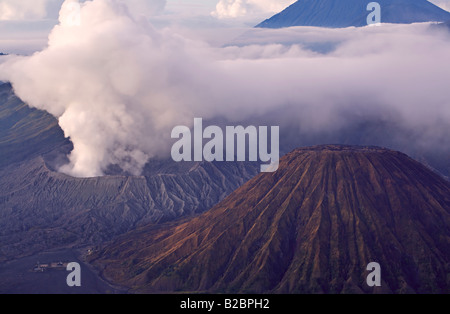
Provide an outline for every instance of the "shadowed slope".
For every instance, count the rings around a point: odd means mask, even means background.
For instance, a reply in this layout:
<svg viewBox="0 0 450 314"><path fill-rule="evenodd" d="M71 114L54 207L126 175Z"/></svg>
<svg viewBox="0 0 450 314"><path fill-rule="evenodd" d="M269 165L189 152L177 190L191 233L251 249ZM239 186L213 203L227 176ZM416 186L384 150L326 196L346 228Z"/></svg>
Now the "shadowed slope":
<svg viewBox="0 0 450 314"><path fill-rule="evenodd" d="M69 140L65 139L63 131L59 127L58 122L55 118L46 112L30 108L18 98L14 94L10 84L4 84L0 83L0 168L12 164L35 158L39 156L53 152L64 151L70 151L71 147Z"/></svg>

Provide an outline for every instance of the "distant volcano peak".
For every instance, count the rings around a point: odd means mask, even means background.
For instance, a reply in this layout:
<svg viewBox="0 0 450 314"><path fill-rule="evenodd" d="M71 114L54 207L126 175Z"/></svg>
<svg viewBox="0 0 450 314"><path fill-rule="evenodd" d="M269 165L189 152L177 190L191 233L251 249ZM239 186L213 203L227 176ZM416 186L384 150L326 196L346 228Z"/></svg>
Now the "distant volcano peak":
<svg viewBox="0 0 450 314"><path fill-rule="evenodd" d="M262 28L279 28L295 26L310 26L334 28L342 28L354 26L359 27L367 26L367 17L370 13L367 9L367 5L372 1L350 0L299 0L278 14L256 26ZM377 0L381 7L381 23L391 23L406 24L424 22L442 22L450 20L450 13L435 5L425 0Z"/></svg>

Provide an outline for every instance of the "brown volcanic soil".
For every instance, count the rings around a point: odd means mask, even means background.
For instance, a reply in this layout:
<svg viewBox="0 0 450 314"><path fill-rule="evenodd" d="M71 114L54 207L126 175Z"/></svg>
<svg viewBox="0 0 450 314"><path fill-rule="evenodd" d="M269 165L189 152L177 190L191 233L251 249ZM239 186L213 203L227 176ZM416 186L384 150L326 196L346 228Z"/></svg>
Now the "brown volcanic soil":
<svg viewBox="0 0 450 314"><path fill-rule="evenodd" d="M95 256L92 263L104 269L103 273L107 278L141 292L181 292L284 293L359 293L364 292L413 293L450 293L450 183L402 153L371 147L322 146L295 150L283 158L277 173L259 175L208 212L191 220L155 227L146 227L125 235ZM366 284L366 267L371 261L380 263L382 270L382 288L369 288Z"/></svg>

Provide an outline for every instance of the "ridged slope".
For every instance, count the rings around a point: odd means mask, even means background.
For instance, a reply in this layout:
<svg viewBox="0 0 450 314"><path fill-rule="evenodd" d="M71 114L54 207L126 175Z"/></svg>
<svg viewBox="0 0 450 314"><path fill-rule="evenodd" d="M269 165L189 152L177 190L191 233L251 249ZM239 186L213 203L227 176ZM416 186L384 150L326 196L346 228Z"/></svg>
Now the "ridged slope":
<svg viewBox="0 0 450 314"><path fill-rule="evenodd" d="M362 148L335 146L321 146L293 151L282 159L280 170L273 174L262 174L249 182L207 213L191 220L155 228L144 228L127 234L93 257L94 264L103 269L104 275L115 282L129 286L141 292L178 292L185 291L210 292L341 293L364 292L449 292L450 248L450 183L402 153L376 148ZM368 273L364 270L369 262L379 262L382 268L382 288L368 288L365 282Z"/></svg>
<svg viewBox="0 0 450 314"><path fill-rule="evenodd" d="M48 170L42 157L25 163L0 170L0 261L54 248L78 245L95 245L131 230L140 224L157 223L202 212L214 206L232 192L257 174L258 166L248 163L217 164L203 163L191 163L189 168L169 173L149 174L140 177L116 176L83 179L74 178ZM169 165L175 162L165 161Z"/></svg>

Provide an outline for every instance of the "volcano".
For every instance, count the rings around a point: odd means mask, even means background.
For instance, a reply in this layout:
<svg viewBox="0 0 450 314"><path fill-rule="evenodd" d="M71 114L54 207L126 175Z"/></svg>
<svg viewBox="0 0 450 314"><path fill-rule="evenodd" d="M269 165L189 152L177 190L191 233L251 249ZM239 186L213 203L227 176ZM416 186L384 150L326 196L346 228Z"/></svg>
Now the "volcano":
<svg viewBox="0 0 450 314"><path fill-rule="evenodd" d="M319 146L310 148L298 149L282 158L279 170L273 174L262 174L253 179L211 210L195 218L158 227L148 226L125 235L112 244L93 255L92 262L102 270L106 278L140 292L151 292L274 293L450 293L450 183L402 153L374 147ZM369 288L366 283L367 274L366 267L371 262L379 263L382 270L382 286Z"/></svg>
<svg viewBox="0 0 450 314"><path fill-rule="evenodd" d="M16 96L10 84L0 84L0 267L3 262L63 247L79 247L96 245L134 229L136 225L161 222L204 212L218 203L257 174L260 168L258 163L245 162L227 163L217 163L195 162L179 164L170 159L154 160L148 162L141 176L130 176L112 169L112 173L106 176L94 178L75 178L56 172L55 168L67 161L66 156L73 148L72 142L66 138L56 119L46 112L31 108Z"/></svg>
<svg viewBox="0 0 450 314"><path fill-rule="evenodd" d="M357 27L367 26L367 17L370 13L367 9L367 5L372 1L350 0L299 0L278 14L261 23L256 27L267 28L279 28L295 26L310 26L334 28ZM444 22L450 20L450 13L431 3L425 0L377 0L381 7L381 23L390 23L407 24L423 22Z"/></svg>

